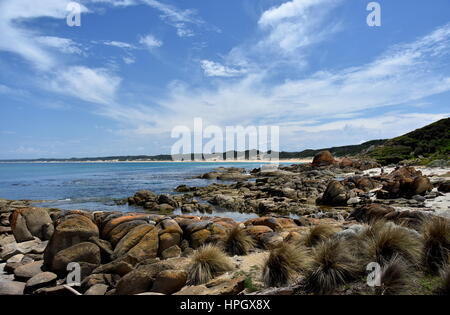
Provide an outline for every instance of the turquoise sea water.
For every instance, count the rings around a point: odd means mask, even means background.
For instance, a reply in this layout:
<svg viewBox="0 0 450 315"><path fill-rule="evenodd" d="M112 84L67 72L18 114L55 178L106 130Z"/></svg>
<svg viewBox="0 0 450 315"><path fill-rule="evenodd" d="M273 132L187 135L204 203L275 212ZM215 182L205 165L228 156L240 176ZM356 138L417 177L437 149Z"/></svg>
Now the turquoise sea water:
<svg viewBox="0 0 450 315"><path fill-rule="evenodd" d="M196 176L222 166L227 167L240 167L245 168L249 171L254 168L260 167L261 163L179 163L162 162L158 163L0 163L0 198L13 199L46 200L43 206L56 207L63 209L108 210L134 211L139 210L125 206L116 206L113 199L125 198L132 195L139 190L146 189L159 193L174 193L174 189L179 185L184 184L192 186L201 186L210 184L214 181L193 178Z"/></svg>

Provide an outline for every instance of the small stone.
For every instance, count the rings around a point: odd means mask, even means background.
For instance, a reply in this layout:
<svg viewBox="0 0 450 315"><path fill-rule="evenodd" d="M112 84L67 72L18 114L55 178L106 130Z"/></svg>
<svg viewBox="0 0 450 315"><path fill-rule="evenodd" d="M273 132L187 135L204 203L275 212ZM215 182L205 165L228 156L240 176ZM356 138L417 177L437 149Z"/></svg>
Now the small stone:
<svg viewBox="0 0 450 315"><path fill-rule="evenodd" d="M102 284L95 284L87 290L84 294L85 295L105 295L108 289L108 285Z"/></svg>

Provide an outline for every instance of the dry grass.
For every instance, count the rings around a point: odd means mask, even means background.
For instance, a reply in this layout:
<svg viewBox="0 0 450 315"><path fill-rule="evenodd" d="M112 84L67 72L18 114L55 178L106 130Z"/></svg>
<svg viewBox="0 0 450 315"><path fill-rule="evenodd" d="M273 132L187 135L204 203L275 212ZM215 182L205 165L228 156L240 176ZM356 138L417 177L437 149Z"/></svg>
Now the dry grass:
<svg viewBox="0 0 450 315"><path fill-rule="evenodd" d="M331 239L321 243L313 249L312 265L307 272L303 283L305 290L316 294L330 294L338 287L355 278L360 271L357 261L353 255L351 246L347 242L336 239Z"/></svg>
<svg viewBox="0 0 450 315"><path fill-rule="evenodd" d="M233 270L234 268L232 260L218 247L211 244L209 244L199 248L193 255L192 254L191 263L188 274L188 285L195 285L207 283L209 281L222 273Z"/></svg>
<svg viewBox="0 0 450 315"><path fill-rule="evenodd" d="M411 265L418 266L422 252L423 247L420 237L409 230L403 227L394 224L390 222L378 221L371 225L360 235L358 244L364 264L375 261L382 265L386 264L397 256L398 256Z"/></svg>
<svg viewBox="0 0 450 315"><path fill-rule="evenodd" d="M337 232L336 228L330 225L325 224L321 224L313 227L309 229L308 233L306 234L302 240L305 246L309 247L313 247L326 240L330 238Z"/></svg>
<svg viewBox="0 0 450 315"><path fill-rule="evenodd" d="M253 238L242 228L238 225L229 231L225 239L222 244L223 248L228 254L233 256L236 255L242 256L243 255L247 255L255 246L255 242Z"/></svg>
<svg viewBox="0 0 450 315"><path fill-rule="evenodd" d="M271 287L279 287L284 286L292 282L298 274L308 268L310 260L309 252L306 248L288 243L283 243L282 245L270 251L270 254L264 264L263 275L263 280L266 286Z"/></svg>
<svg viewBox="0 0 450 315"><path fill-rule="evenodd" d="M391 260L383 267L381 277L381 286L376 289L376 293L379 295L402 295L407 293L410 283L410 273L408 270L408 266L403 259L396 256Z"/></svg>
<svg viewBox="0 0 450 315"><path fill-rule="evenodd" d="M437 294L442 295L446 295L446 296L450 295L450 266L445 266L441 271L441 281Z"/></svg>
<svg viewBox="0 0 450 315"><path fill-rule="evenodd" d="M434 217L425 223L422 231L424 244L423 263L429 272L436 273L447 263L450 257L450 221L447 219L439 217Z"/></svg>

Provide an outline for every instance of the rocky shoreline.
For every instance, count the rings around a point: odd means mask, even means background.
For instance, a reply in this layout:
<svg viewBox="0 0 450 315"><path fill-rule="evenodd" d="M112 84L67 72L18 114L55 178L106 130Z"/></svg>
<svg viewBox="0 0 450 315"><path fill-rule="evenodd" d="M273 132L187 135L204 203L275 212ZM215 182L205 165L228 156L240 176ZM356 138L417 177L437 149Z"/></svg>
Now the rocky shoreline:
<svg viewBox="0 0 450 315"><path fill-rule="evenodd" d="M147 213L68 211L31 206L29 201L0 200L0 294L79 295L175 294L180 295L289 294L376 294L362 279L367 262L377 261L386 269L400 256L414 272L415 285L403 285L408 294L433 294L439 285L440 274L427 271L439 261L439 271L445 270L450 250L450 229L449 170L444 168L422 169L405 166L383 168L375 162L345 158L337 160L328 152L320 152L311 164L292 165L275 169L255 169L250 172L237 168L222 168L200 176L204 179L217 181L207 186L199 187L178 186L172 195L141 191L119 202L142 207ZM334 257L356 267L342 272L344 281L334 283L328 290L318 290L314 276L323 252L340 249ZM445 257L433 257L433 264L427 263L429 239L426 228L429 223L444 225L439 245ZM395 244L380 253L371 254L371 244L384 233L393 238L401 234L403 240L410 240L410 245ZM258 214L260 217L239 222L229 218L202 215L202 213L215 213L216 209ZM271 269L285 270L289 277L274 282ZM70 283L68 275L72 275L71 263L80 271L79 283ZM198 263L211 269L207 276L198 273ZM273 256L278 263L286 259L282 265L270 265ZM181 209L182 215L173 214L174 209ZM341 257L344 252L351 253L352 257Z"/></svg>

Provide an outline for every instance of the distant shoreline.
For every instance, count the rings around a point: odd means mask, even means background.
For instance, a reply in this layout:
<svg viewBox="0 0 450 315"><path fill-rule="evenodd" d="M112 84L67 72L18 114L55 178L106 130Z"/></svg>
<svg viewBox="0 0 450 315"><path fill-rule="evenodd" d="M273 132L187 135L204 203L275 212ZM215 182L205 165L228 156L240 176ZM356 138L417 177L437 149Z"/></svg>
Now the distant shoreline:
<svg viewBox="0 0 450 315"><path fill-rule="evenodd" d="M219 164L226 163L252 163L250 164L259 163L311 163L314 158L305 158L303 159L281 159L277 161L255 160L225 160L203 161L175 161L171 160L161 161L124 161L112 160L104 161L106 160L86 161L29 161L0 161L0 164L73 164L106 163L114 164L123 163L215 163Z"/></svg>

